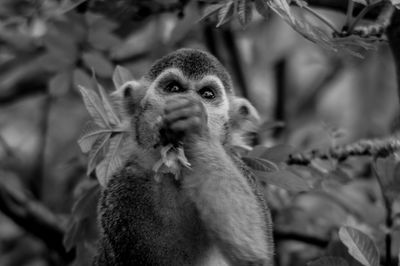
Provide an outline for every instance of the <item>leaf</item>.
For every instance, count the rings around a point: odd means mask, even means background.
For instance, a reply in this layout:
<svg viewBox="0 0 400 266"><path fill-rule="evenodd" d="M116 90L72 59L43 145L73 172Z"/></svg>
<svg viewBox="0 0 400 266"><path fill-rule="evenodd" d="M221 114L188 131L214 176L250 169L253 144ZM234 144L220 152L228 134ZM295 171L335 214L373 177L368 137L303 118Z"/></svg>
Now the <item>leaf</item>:
<svg viewBox="0 0 400 266"><path fill-rule="evenodd" d="M254 170L264 172L269 172L278 171L279 169L276 164L267 160L259 158L249 157L244 157L240 158L242 159L244 163Z"/></svg>
<svg viewBox="0 0 400 266"><path fill-rule="evenodd" d="M85 13L85 18L89 26L90 30L94 30L95 31L100 30L104 31L111 32L115 30L119 27L119 24L109 19L103 15L96 13L89 12Z"/></svg>
<svg viewBox="0 0 400 266"><path fill-rule="evenodd" d="M134 78L131 72L126 68L118 65L115 69L112 77L115 89L118 89L123 86L126 82L134 80Z"/></svg>
<svg viewBox="0 0 400 266"><path fill-rule="evenodd" d="M73 84L76 86L81 86L88 89L94 89L94 85L93 81L89 75L86 72L79 68L73 70Z"/></svg>
<svg viewBox="0 0 400 266"><path fill-rule="evenodd" d="M53 53L56 57L70 65L73 65L76 60L78 52L77 48L77 44L67 36L53 31L45 35L43 38L44 45L49 52L49 53Z"/></svg>
<svg viewBox="0 0 400 266"><path fill-rule="evenodd" d="M268 3L271 9L275 11L276 13L289 22L291 23L289 24L295 24L295 19L291 12L290 7L287 1L288 0L269 0Z"/></svg>
<svg viewBox="0 0 400 266"><path fill-rule="evenodd" d="M323 178L328 179L332 179L342 184L344 184L348 183L352 180L348 174L341 169L341 168L338 167L333 170L327 173L325 177Z"/></svg>
<svg viewBox="0 0 400 266"><path fill-rule="evenodd" d="M240 24L244 27L251 21L252 15L252 8L251 4L252 2L248 0L238 0L237 5L237 11L238 17Z"/></svg>
<svg viewBox="0 0 400 266"><path fill-rule="evenodd" d="M218 23L216 26L216 27L220 27L222 25L226 22L227 22L229 17L232 16L233 12L233 1L228 1L220 10L219 8L218 15Z"/></svg>
<svg viewBox="0 0 400 266"><path fill-rule="evenodd" d="M96 168L98 164L104 157L105 150L107 146L107 144L111 136L111 133L102 135L101 136L101 137L94 142L96 143L93 144L89 154L89 158L87 171L87 175L90 175Z"/></svg>
<svg viewBox="0 0 400 266"><path fill-rule="evenodd" d="M338 239L331 239L330 243L328 245L325 252L324 252L326 256L334 257L338 257L342 258L346 261L349 266L362 266L362 264L360 263L349 254L346 246Z"/></svg>
<svg viewBox="0 0 400 266"><path fill-rule="evenodd" d="M271 10L268 4L268 1L270 0L255 0L255 7L258 13L263 16L263 17L267 19L270 18L271 14Z"/></svg>
<svg viewBox="0 0 400 266"><path fill-rule="evenodd" d="M191 168L191 165L187 159L186 155L185 155L183 147L175 147L171 144L167 144L167 145L162 147L160 153L161 151L161 159L155 163L153 167L153 171L157 173L155 177L157 182L160 182L158 173L172 173L175 177L175 179L179 179L181 167Z"/></svg>
<svg viewBox="0 0 400 266"><path fill-rule="evenodd" d="M166 42L165 45L175 45L180 42L184 40L187 35L191 33L196 25L197 21L200 19L201 15L198 8L198 3L195 1L190 1L186 6L184 10L184 17L176 21L175 25L172 31L168 31L163 37L164 41Z"/></svg>
<svg viewBox="0 0 400 266"><path fill-rule="evenodd" d="M307 266L347 266L349 265L344 258L331 256L325 256L327 257L322 257L318 259L307 263Z"/></svg>
<svg viewBox="0 0 400 266"><path fill-rule="evenodd" d="M91 90L89 90L81 86L78 86L83 98L86 107L89 113L92 117L94 119L95 123L104 128L110 128L110 126L106 112L101 100L95 92Z"/></svg>
<svg viewBox="0 0 400 266"><path fill-rule="evenodd" d="M71 84L71 74L68 70L63 72L59 73L51 78L49 81L49 91L51 95L56 96L61 96L66 94L70 88Z"/></svg>
<svg viewBox="0 0 400 266"><path fill-rule="evenodd" d="M350 254L357 260L362 264L366 266L379 266L379 258L380 258L378 249L375 243L369 236L358 230L354 228L346 226L342 226L339 231L339 237L343 244L347 247Z"/></svg>
<svg viewBox="0 0 400 266"><path fill-rule="evenodd" d="M203 16L199 19L198 23L199 22L210 16L215 13L220 9L224 7L226 5L223 3L219 3L221 4L215 4L209 5L204 9Z"/></svg>
<svg viewBox="0 0 400 266"><path fill-rule="evenodd" d="M297 192L310 190L310 186L300 177L289 171L285 170L281 170L272 172L267 172L253 171L259 180L264 182L269 185L274 185L280 187L289 191Z"/></svg>
<svg viewBox="0 0 400 266"><path fill-rule="evenodd" d="M97 140L105 134L111 134L113 131L109 129L105 129L99 126L91 121L89 121L84 127L82 131L81 136L78 140L78 143L83 153L86 153L90 151Z"/></svg>
<svg viewBox="0 0 400 266"><path fill-rule="evenodd" d="M105 51L109 50L118 45L121 43L121 39L119 38L114 34L110 32L102 30L94 30L96 31L91 30L88 35L88 42L89 42L91 46L98 50Z"/></svg>
<svg viewBox="0 0 400 266"><path fill-rule="evenodd" d="M75 246L83 239L88 240L85 234L87 234L84 221L93 217L93 215L96 215L96 208L100 193L99 185L93 185L82 193L78 199L74 204L72 209L72 213L69 224L63 239L63 244L67 251L71 250Z"/></svg>
<svg viewBox="0 0 400 266"><path fill-rule="evenodd" d="M93 76L94 82L97 86L100 96L92 90L79 86L81 92L86 106L94 121L87 124L84 129L78 143L83 152L89 152L89 158L87 170L87 175L90 175L95 169L99 183L104 186L107 182L109 178L122 164L122 144L124 144L127 136L126 132L128 131L126 123L122 123L120 118L115 110L110 97L101 85L97 81L95 76Z"/></svg>
<svg viewBox="0 0 400 266"><path fill-rule="evenodd" d="M378 158L374 166L376 171L377 177L381 183L385 195L392 203L399 197L400 193L400 164L399 160L392 156L384 159Z"/></svg>
<svg viewBox="0 0 400 266"><path fill-rule="evenodd" d="M112 175L117 170L121 167L123 163L119 153L124 142L124 134L119 134L112 137L110 141L108 151L104 159L96 168L96 174L98 179L100 183L104 188Z"/></svg>
<svg viewBox="0 0 400 266"><path fill-rule="evenodd" d="M300 7L304 7L308 5L308 3L304 0L291 0L293 1Z"/></svg>
<svg viewBox="0 0 400 266"><path fill-rule="evenodd" d="M112 76L113 68L113 67L110 61L101 54L97 52L89 52L83 54L82 57L84 64L90 69L94 69L94 70L99 76L104 78L108 78Z"/></svg>
<svg viewBox="0 0 400 266"><path fill-rule="evenodd" d="M81 4L89 0L66 0L65 2L64 0L60 6L60 15L68 12L74 9Z"/></svg>
<svg viewBox="0 0 400 266"><path fill-rule="evenodd" d="M109 121L111 125L118 126L121 124L121 121L116 112L112 104L111 103L111 99L110 99L108 94L107 94L102 86L96 81L97 86L100 94L103 105L107 115L108 121Z"/></svg>
<svg viewBox="0 0 400 266"><path fill-rule="evenodd" d="M100 195L100 187L97 185L93 185L85 191L78 199L74 204L72 208L72 214L76 220L81 220L88 217L95 206Z"/></svg>
<svg viewBox="0 0 400 266"><path fill-rule="evenodd" d="M280 144L275 146L268 148L262 145L255 146L248 156L251 157L258 157L276 163L285 162L289 157L289 155L295 153L295 149L291 145Z"/></svg>
<svg viewBox="0 0 400 266"><path fill-rule="evenodd" d="M268 3L271 9L283 19L296 31L308 40L317 44L326 49L336 52L340 50L358 57L363 57L360 48L366 50L376 48L376 44L379 43L379 38L372 36L366 38L358 36L352 35L345 37L334 37L332 29L323 28L307 19L304 12L296 12L296 16L292 13L286 0L270 0Z"/></svg>

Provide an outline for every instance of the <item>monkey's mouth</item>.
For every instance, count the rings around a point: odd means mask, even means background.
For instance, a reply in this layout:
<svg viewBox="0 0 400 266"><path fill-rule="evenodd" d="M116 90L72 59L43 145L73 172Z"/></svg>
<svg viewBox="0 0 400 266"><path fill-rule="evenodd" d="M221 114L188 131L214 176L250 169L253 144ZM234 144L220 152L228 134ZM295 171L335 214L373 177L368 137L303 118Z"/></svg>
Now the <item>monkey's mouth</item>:
<svg viewBox="0 0 400 266"><path fill-rule="evenodd" d="M171 131L168 124L166 124L162 118L162 116L158 116L155 123L151 126L152 129L155 134L155 143L153 146L154 148L165 147L171 145L175 148L181 147L182 145L183 133L175 132Z"/></svg>
<svg viewBox="0 0 400 266"><path fill-rule="evenodd" d="M164 124L159 128L158 135L159 133L159 145L163 146L163 147L168 145L170 144L174 147L182 147L183 132L172 132L168 127L168 125Z"/></svg>

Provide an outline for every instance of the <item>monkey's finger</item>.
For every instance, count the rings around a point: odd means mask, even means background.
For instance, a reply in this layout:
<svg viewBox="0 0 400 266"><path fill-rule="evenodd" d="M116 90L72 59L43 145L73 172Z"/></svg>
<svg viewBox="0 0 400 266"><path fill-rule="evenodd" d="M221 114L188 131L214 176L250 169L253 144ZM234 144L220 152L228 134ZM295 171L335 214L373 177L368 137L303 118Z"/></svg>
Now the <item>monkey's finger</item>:
<svg viewBox="0 0 400 266"><path fill-rule="evenodd" d="M199 105L200 104L195 101L187 98L181 97L176 97L176 98L168 100L164 109L165 114L167 114L176 110L179 109L186 107L197 105Z"/></svg>
<svg viewBox="0 0 400 266"><path fill-rule="evenodd" d="M164 121L169 124L181 119L188 118L196 116L200 116L201 112L202 111L200 107L196 105L193 106L185 107L181 109L178 109L165 115L164 117Z"/></svg>
<svg viewBox="0 0 400 266"><path fill-rule="evenodd" d="M193 130L201 126L201 119L198 117L190 117L190 118L183 120L179 120L176 122L170 125L170 129L177 132L183 132L188 130L189 129L193 129Z"/></svg>

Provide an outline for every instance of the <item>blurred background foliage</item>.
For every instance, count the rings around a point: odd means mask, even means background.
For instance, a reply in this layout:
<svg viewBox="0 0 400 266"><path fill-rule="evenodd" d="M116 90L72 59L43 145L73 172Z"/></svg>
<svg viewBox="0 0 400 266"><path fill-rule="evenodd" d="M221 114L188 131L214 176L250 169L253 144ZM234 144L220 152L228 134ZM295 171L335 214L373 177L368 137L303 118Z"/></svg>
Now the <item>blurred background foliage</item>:
<svg viewBox="0 0 400 266"><path fill-rule="evenodd" d="M293 23L283 7L286 1L274 1L276 8L256 6L270 1L252 1L118 0L113 1L1 0L0 8L0 266L89 265L94 252L97 230L95 219L99 188L94 176L89 178L85 175L87 160L76 143L83 125L89 119L76 85L93 88L93 72L107 90L113 90L111 77L115 67L121 65L129 69L136 78L140 77L156 58L180 47L191 47L209 50L227 67L233 77L237 94L248 98L258 109L264 122L259 132L259 147L247 156L272 162L280 170L266 176L264 163L257 172L273 214L275 237L277 245L276 265L303 265L325 255L342 257L345 261L334 259L316 262L312 265L360 265L359 261L347 252L345 236L356 234L347 227L340 227L346 225L356 228L369 237L360 245L387 265L395 265L400 247L399 218L400 169L396 153L387 159L374 159L370 156L351 157L346 160L314 159L306 165L287 164L288 155L313 150L327 152L334 147L351 143L364 138L383 138L398 131L398 100L395 68L391 52L380 29L366 37L362 34L346 35L343 29L337 32L342 38L325 40L320 36L334 36L323 31L328 26L314 17ZM301 14L304 2L317 5L315 10L328 19L330 24L339 30L345 24L347 1L326 1L328 8L323 8L323 1L293 1L292 11ZM354 1L354 11L359 13L364 1ZM242 4L245 9L234 9ZM339 46L349 41L351 45Z"/></svg>

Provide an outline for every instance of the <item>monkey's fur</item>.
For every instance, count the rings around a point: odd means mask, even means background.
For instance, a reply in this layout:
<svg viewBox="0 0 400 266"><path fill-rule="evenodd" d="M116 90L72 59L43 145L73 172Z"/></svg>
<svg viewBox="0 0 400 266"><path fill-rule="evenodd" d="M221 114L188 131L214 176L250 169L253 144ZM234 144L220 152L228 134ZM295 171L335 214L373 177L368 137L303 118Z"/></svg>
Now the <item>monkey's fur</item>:
<svg viewBox="0 0 400 266"><path fill-rule="evenodd" d="M199 50L181 49L162 58L155 63L141 81L141 88L125 88L121 94L125 101L125 108L132 121L132 150L126 165L114 175L103 190L99 206L99 220L102 233L98 252L93 265L102 266L155 265L188 265L201 266L224 265L272 265L273 250L270 213L258 191L252 176L240 159L231 151L232 139L230 134L233 114L230 103L234 97L230 76L219 62L213 56ZM166 125L181 138L187 158L191 164L191 169L183 168L181 176L177 181L172 174L164 174L158 183L155 179L152 167L159 158L158 140L154 121L163 114ZM181 90L175 93L162 80L179 80ZM211 84L213 89L206 92L202 88ZM210 91L215 94L210 98Z"/></svg>

